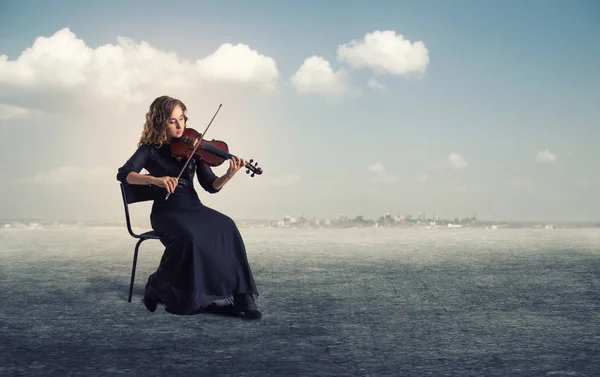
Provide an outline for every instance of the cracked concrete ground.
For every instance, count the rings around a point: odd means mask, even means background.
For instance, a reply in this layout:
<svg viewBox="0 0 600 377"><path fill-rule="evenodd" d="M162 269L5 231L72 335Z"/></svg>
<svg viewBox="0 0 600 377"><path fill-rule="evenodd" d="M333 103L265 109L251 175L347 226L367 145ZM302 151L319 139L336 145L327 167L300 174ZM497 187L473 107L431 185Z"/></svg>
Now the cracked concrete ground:
<svg viewBox="0 0 600 377"><path fill-rule="evenodd" d="M241 229L260 294L257 303L265 316L260 322L213 314L182 316L167 314L162 307L150 314L141 303L143 284L159 262L163 247L156 240L142 243L132 304L127 302L128 284L135 241L121 228L65 228L1 230L0 240L0 376L104 376L108 375L185 376L584 376L600 376L600 229L560 230L376 229L320 230L251 228Z"/></svg>

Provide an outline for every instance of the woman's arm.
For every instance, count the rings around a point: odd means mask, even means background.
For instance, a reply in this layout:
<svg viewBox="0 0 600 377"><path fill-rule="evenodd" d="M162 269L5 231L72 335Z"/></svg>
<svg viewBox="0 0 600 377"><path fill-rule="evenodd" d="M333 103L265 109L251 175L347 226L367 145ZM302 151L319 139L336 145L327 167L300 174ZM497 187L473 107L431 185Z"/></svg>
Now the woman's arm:
<svg viewBox="0 0 600 377"><path fill-rule="evenodd" d="M145 175L132 171L127 175L126 180L128 183L136 185L153 185L167 189L168 193L173 193L178 183L178 179L174 177L167 176L161 177L154 177L150 175Z"/></svg>
<svg viewBox="0 0 600 377"><path fill-rule="evenodd" d="M149 184L149 178L143 175L139 173L145 166L149 158L149 153L147 145L141 145L127 161L124 165L119 168L117 174L116 179L122 183L137 184Z"/></svg>
<svg viewBox="0 0 600 377"><path fill-rule="evenodd" d="M150 175L146 175L138 173L134 171L131 171L126 177L126 182L130 184L139 185L150 185L154 184L156 178Z"/></svg>
<svg viewBox="0 0 600 377"><path fill-rule="evenodd" d="M215 182L223 177L218 178L214 173L210 167L203 161L197 158L196 170L196 174L198 181L204 190L210 193L215 193L219 192L222 186L216 187Z"/></svg>
<svg viewBox="0 0 600 377"><path fill-rule="evenodd" d="M217 177L209 166L201 160L198 160L197 165L197 176L200 184L207 192L212 193L219 192L224 185L229 182L239 169L245 166L245 161L238 157L234 157L229 161L230 166L226 173L222 177Z"/></svg>
<svg viewBox="0 0 600 377"><path fill-rule="evenodd" d="M212 187L216 190L219 190L233 177L229 176L227 173L222 176L215 179L212 183Z"/></svg>

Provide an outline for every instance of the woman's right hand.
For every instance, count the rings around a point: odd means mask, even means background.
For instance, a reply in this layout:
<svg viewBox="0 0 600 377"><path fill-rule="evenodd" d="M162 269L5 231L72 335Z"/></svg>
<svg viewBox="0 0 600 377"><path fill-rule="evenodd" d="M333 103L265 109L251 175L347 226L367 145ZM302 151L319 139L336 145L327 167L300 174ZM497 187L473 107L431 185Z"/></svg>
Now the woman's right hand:
<svg viewBox="0 0 600 377"><path fill-rule="evenodd" d="M173 177L166 176L164 177L155 177L153 181L153 184L159 187L161 187L166 188L169 193L173 193L178 183L178 179Z"/></svg>

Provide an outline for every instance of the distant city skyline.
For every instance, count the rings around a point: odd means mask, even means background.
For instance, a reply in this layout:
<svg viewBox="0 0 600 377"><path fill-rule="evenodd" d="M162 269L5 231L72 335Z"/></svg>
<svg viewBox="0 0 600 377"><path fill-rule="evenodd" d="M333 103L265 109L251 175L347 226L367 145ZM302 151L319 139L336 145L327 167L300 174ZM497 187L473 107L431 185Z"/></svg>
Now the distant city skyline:
<svg viewBox="0 0 600 377"><path fill-rule="evenodd" d="M401 219L402 222L416 222L420 221L424 223L433 222L437 221L442 223L471 221L487 223L509 223L518 224L522 223L543 224L595 224L600 227L600 220L568 220L564 219L546 220L538 220L532 219L528 220L489 218L482 218L474 214L470 216L454 216L442 217L437 215L409 214L404 214L387 212L373 217L366 216L363 214L347 214L341 212L333 216L328 216L322 217L305 214L287 214L277 217L262 217L234 218L234 221L244 221L273 222L288 219L293 222L297 222L302 220L309 221L354 221L360 219L367 221L373 221L377 222L386 217L394 219ZM125 223L125 217L117 217L112 218L98 219L93 217L87 218L82 217L77 219L41 218L16 217L10 218L0 218L0 225L16 222L21 223L91 223ZM137 210L132 215L130 212L132 223L145 222L149 222L149 212L144 215L144 211Z"/></svg>
<svg viewBox="0 0 600 377"><path fill-rule="evenodd" d="M76 219L113 220L122 218L123 211L116 171L135 151L148 106L154 98L166 94L183 100L188 107L189 126L202 132L219 104L224 103L206 138L226 141L232 154L257 161L264 174L250 179L243 170L217 194L207 194L195 183L202 202L234 218L276 219L290 213L330 219L340 212L373 218L385 213L437 213L441 218L466 217L512 221L596 221L600 219L600 176L598 172L600 129L600 44L600 2L586 0L576 2L538 1L378 2L377 6L353 0L342 3L307 2L295 3L268 0L257 4L241 2L178 1L148 5L144 2L77 2L4 1L0 3L0 169L5 182L0 187L0 218ZM142 205L138 215L147 219L150 207ZM226 172L226 164L213 169L218 176Z"/></svg>

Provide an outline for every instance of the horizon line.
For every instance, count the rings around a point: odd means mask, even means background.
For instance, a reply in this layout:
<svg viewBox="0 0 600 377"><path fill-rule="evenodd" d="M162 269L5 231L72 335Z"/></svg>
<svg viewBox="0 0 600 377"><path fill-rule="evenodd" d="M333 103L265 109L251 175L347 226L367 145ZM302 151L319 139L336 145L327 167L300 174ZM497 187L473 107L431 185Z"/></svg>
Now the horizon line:
<svg viewBox="0 0 600 377"><path fill-rule="evenodd" d="M524 220L512 219L498 219L476 218L476 221L481 222L514 223L600 223L600 219L589 220L545 219ZM26 221L31 222L35 221L42 222L89 222L93 223L112 222L125 222L125 218L119 219L60 219L56 218L52 219L46 218L21 217L17 218L0 218L0 222L15 221ZM264 218L238 217L237 221L280 221L284 218ZM452 221L456 218L460 219L472 219L469 217L453 217L451 218L439 218L436 220L428 219L422 220L417 218L413 218L412 221ZM307 220L318 219L316 220L328 219L337 220L337 218L321 217L291 216L289 217L298 218L303 217ZM364 220L378 221L375 219L371 219L367 217L363 217ZM348 217L349 220L354 218ZM139 220L137 217L135 220Z"/></svg>

